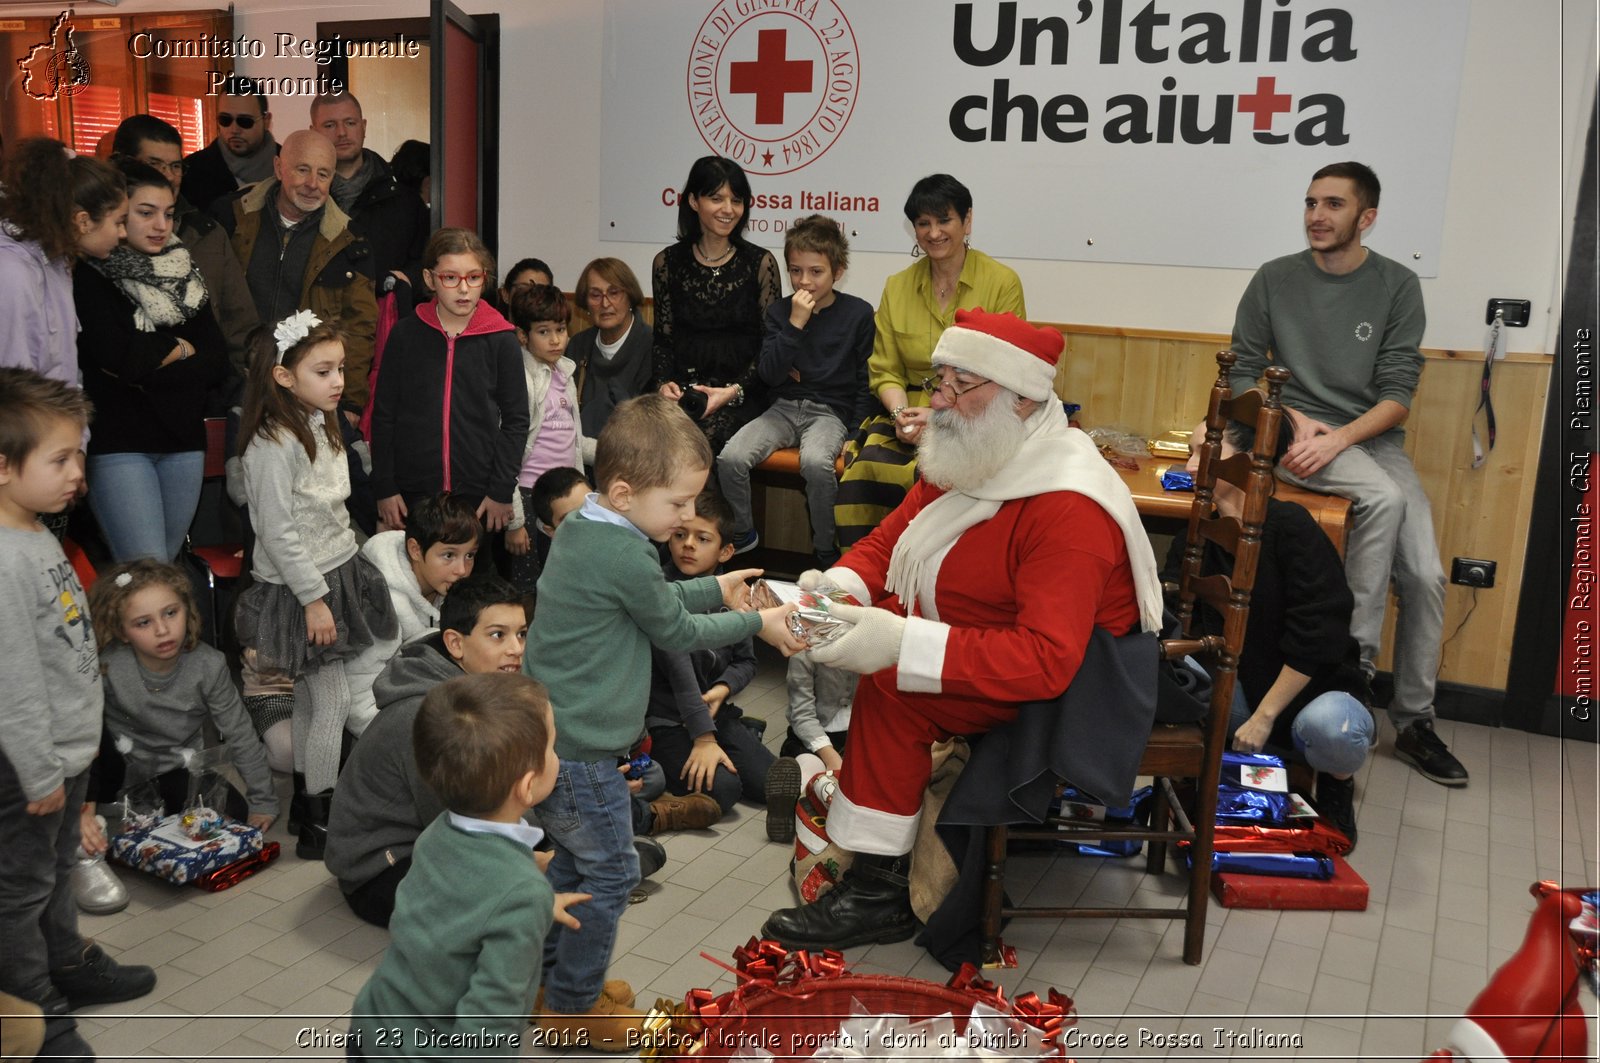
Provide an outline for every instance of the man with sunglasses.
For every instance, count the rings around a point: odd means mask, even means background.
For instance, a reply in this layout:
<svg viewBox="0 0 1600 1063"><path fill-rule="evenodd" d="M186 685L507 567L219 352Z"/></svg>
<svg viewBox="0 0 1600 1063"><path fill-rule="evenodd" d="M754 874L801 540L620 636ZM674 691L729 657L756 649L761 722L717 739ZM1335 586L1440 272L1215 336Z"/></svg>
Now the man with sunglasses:
<svg viewBox="0 0 1600 1063"><path fill-rule="evenodd" d="M263 181L273 176L273 161L279 148L270 131L271 119L260 83L251 78L231 74L225 81L219 99L217 120L218 136L212 143L184 160L181 195L199 210L205 211L218 199L243 186Z"/></svg>
<svg viewBox="0 0 1600 1063"><path fill-rule="evenodd" d="M1069 427L1052 385L1064 342L1058 330L1034 327L1012 315L960 309L933 351L929 416L918 446L920 480L887 518L828 571L802 574L801 587L833 586L865 604L832 604L829 611L853 626L835 641L809 650L813 662L860 673L850 721L849 747L828 816L829 837L855 855L840 884L812 904L775 912L760 933L793 948L845 947L905 940L918 928L909 899L907 871L931 769L930 746L943 738L987 732L1015 720L1024 702L1056 699L1077 681L1115 685L1104 669L1082 668L1095 629L1115 637L1160 626L1162 603L1155 559L1128 490L1085 434Z"/></svg>

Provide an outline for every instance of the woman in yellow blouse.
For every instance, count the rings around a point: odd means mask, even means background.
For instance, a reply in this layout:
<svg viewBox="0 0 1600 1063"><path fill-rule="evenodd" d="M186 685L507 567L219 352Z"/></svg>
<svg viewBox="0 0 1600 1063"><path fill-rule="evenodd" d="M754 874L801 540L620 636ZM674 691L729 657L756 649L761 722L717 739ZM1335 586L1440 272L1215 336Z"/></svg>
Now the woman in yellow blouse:
<svg viewBox="0 0 1600 1063"><path fill-rule="evenodd" d="M840 547L847 549L869 532L904 498L915 478L916 446L930 410L922 381L931 374L931 354L942 332L953 323L956 310L979 308L1026 317L1023 290L1015 271L967 245L972 229L971 191L949 174L933 174L915 183L903 210L915 230L917 262L888 279L876 314L876 335L869 367L869 386L885 411L866 420L846 449L846 464L834 509Z"/></svg>

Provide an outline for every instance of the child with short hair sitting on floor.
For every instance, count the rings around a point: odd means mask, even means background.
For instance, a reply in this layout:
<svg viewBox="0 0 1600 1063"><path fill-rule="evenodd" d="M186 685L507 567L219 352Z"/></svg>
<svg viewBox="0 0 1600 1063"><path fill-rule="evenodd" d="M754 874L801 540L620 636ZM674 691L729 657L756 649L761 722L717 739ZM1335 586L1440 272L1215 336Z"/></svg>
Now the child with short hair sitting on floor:
<svg viewBox="0 0 1600 1063"><path fill-rule="evenodd" d="M795 804L805 786L816 775L840 770L855 691L860 678L858 674L815 662L809 654L800 654L789 659L786 678L789 727L777 760L770 766L767 777L767 833L770 840L790 843L795 837Z"/></svg>
<svg viewBox="0 0 1600 1063"><path fill-rule="evenodd" d="M752 640L746 636L727 645L686 652L653 648L651 688L647 720L652 741L651 755L664 769L669 790L675 794L710 795L718 804L719 816L729 813L740 798L765 804L767 771L775 759L752 729L742 722L743 711L730 700L746 687L756 672ZM733 555L733 512L717 493L706 489L695 500L695 514L674 531L669 546L671 560L663 568L669 582L716 574Z"/></svg>
<svg viewBox="0 0 1600 1063"><path fill-rule="evenodd" d="M523 821L523 813L549 796L557 781L556 730L548 694L541 684L517 673L460 675L434 687L422 701L414 726L419 775L447 808L416 839L411 870L397 892L390 945L352 1007L352 1057L387 1056L410 1058L436 1054L516 1055L540 986L542 947L554 921L576 930L581 925L565 908L588 901L587 894L555 893L532 852L544 833Z"/></svg>

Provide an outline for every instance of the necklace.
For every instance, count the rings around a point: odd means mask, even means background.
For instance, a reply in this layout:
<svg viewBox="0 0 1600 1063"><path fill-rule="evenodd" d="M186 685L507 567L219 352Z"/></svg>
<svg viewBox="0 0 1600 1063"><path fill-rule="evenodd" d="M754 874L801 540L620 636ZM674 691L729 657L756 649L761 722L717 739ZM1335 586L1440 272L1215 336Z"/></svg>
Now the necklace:
<svg viewBox="0 0 1600 1063"><path fill-rule="evenodd" d="M710 255L704 250L703 241L697 241L694 245L695 253L702 264L711 268L712 277L719 277L722 266L734 253L735 248L731 241L721 254L714 257Z"/></svg>

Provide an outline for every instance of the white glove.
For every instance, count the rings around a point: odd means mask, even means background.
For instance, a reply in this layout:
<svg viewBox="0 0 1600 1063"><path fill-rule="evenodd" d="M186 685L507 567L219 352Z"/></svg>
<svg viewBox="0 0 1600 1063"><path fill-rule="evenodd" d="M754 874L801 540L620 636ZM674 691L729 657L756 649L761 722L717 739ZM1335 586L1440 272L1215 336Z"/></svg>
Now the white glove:
<svg viewBox="0 0 1600 1063"><path fill-rule="evenodd" d="M884 609L833 603L828 611L838 619L854 626L833 642L810 651L812 661L866 676L898 664L906 620Z"/></svg>

